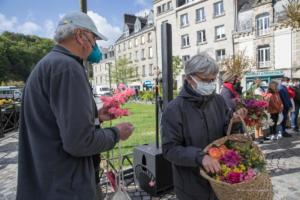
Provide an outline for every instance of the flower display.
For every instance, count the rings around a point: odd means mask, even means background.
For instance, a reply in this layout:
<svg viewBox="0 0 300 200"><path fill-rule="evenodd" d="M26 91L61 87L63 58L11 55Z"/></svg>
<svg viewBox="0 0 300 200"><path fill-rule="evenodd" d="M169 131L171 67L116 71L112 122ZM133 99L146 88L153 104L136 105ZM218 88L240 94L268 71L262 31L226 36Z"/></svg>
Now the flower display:
<svg viewBox="0 0 300 200"><path fill-rule="evenodd" d="M208 154L215 159L219 161L221 168L220 172L215 174L210 174L214 179L231 184L242 183L240 182L248 181L255 177L259 173L265 170L265 162L263 157L261 157L257 149L253 147L251 142L243 142L228 140L223 145L219 146L213 146L208 150ZM217 148L221 154L216 157Z"/></svg>
<svg viewBox="0 0 300 200"><path fill-rule="evenodd" d="M113 118L118 118L124 116L128 116L129 114L129 113L128 109L125 109L121 107L121 106L127 102L130 97L135 95L135 91L133 89L127 88L126 87L124 84L120 84L118 88L115 91L113 95L114 96L101 96L100 98L103 103L104 106L108 108L108 112L112 115Z"/></svg>

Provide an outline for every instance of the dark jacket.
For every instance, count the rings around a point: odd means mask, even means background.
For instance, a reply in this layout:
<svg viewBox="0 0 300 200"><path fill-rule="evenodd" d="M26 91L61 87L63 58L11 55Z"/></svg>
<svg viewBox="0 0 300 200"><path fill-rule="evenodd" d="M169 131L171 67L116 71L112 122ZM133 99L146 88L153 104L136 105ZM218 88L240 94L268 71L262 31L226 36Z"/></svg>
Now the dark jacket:
<svg viewBox="0 0 300 200"><path fill-rule="evenodd" d="M163 114L161 123L162 129L162 146L164 157L172 163L174 184L177 197L181 200L206 200L214 198L214 194L208 182L199 175L199 168L202 164L202 160L204 155L202 151L208 144L217 139L223 137L227 129L230 114L222 97L217 94L205 97L197 94L186 82L178 97L170 102Z"/></svg>
<svg viewBox="0 0 300 200"><path fill-rule="evenodd" d="M22 103L19 139L18 174L17 200L52 200L56 199L63 200L92 200L96 199L96 195L95 172L93 164L92 155L108 150L114 147L119 138L118 133L116 129L95 129L94 124L95 109L93 97L87 77L81 60L77 57L73 55L67 50L60 46L55 46L52 51L45 56L36 66L28 79L24 90Z"/></svg>
<svg viewBox="0 0 300 200"><path fill-rule="evenodd" d="M284 111L285 109L286 111L290 109L292 106L292 105L288 92L287 87L283 85L280 85L278 89L279 89L279 94L284 107Z"/></svg>

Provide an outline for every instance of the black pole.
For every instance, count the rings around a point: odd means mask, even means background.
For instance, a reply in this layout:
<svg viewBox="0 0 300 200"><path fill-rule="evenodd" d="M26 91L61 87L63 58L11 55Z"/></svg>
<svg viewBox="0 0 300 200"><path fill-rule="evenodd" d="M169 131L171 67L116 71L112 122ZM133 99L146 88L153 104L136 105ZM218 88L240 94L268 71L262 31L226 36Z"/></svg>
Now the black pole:
<svg viewBox="0 0 300 200"><path fill-rule="evenodd" d="M155 108L156 119L155 124L156 122L156 147L158 150L159 146L159 103L160 105L159 98L159 82L158 80L159 78L157 74L156 81L155 90L155 94L156 110Z"/></svg>
<svg viewBox="0 0 300 200"><path fill-rule="evenodd" d="M165 23L164 22L161 26L161 38L162 58L162 77L163 97L163 110L167 105L173 98L173 80L172 59L172 29L171 24Z"/></svg>
<svg viewBox="0 0 300 200"><path fill-rule="evenodd" d="M80 6L81 12L87 13L87 0L80 0Z"/></svg>

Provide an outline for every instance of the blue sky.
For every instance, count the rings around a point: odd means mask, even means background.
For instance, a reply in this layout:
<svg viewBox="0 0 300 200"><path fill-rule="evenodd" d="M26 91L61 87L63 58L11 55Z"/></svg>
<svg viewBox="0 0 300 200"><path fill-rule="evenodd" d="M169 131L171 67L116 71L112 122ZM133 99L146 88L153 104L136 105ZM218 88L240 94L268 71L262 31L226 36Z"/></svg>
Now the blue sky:
<svg viewBox="0 0 300 200"><path fill-rule="evenodd" d="M17 32L27 34L34 34L43 37L52 38L58 20L66 13L77 10L80 10L80 0L0 0L0 32L7 31ZM109 41L100 43L104 46L107 46L113 43L121 33L123 26L123 13L140 14L146 12L152 7L152 0L87 0L88 6L88 14L94 20L99 31L108 37Z"/></svg>

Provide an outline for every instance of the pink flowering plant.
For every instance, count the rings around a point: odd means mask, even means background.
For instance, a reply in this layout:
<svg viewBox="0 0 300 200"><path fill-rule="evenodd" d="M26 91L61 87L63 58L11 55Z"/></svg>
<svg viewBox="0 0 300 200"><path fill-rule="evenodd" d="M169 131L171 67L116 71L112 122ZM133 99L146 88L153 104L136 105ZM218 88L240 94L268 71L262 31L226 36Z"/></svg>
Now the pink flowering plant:
<svg viewBox="0 0 300 200"><path fill-rule="evenodd" d="M265 166L266 164L264 159L259 153L257 149L253 147L251 142L243 142L237 141L229 140L219 147L215 146L211 147L208 151L213 158L218 160L221 166L220 172L215 174L210 174L214 179L231 184L241 183L245 181L248 181L252 179L259 173L265 171Z"/></svg>
<svg viewBox="0 0 300 200"><path fill-rule="evenodd" d="M126 87L124 84L120 84L113 94L113 96L101 96L100 98L103 103L104 106L108 108L108 111L112 117L113 118L119 118L123 116L127 116L130 114L128 110L121 107L129 100L129 98L135 95L135 91L133 89L127 88Z"/></svg>

